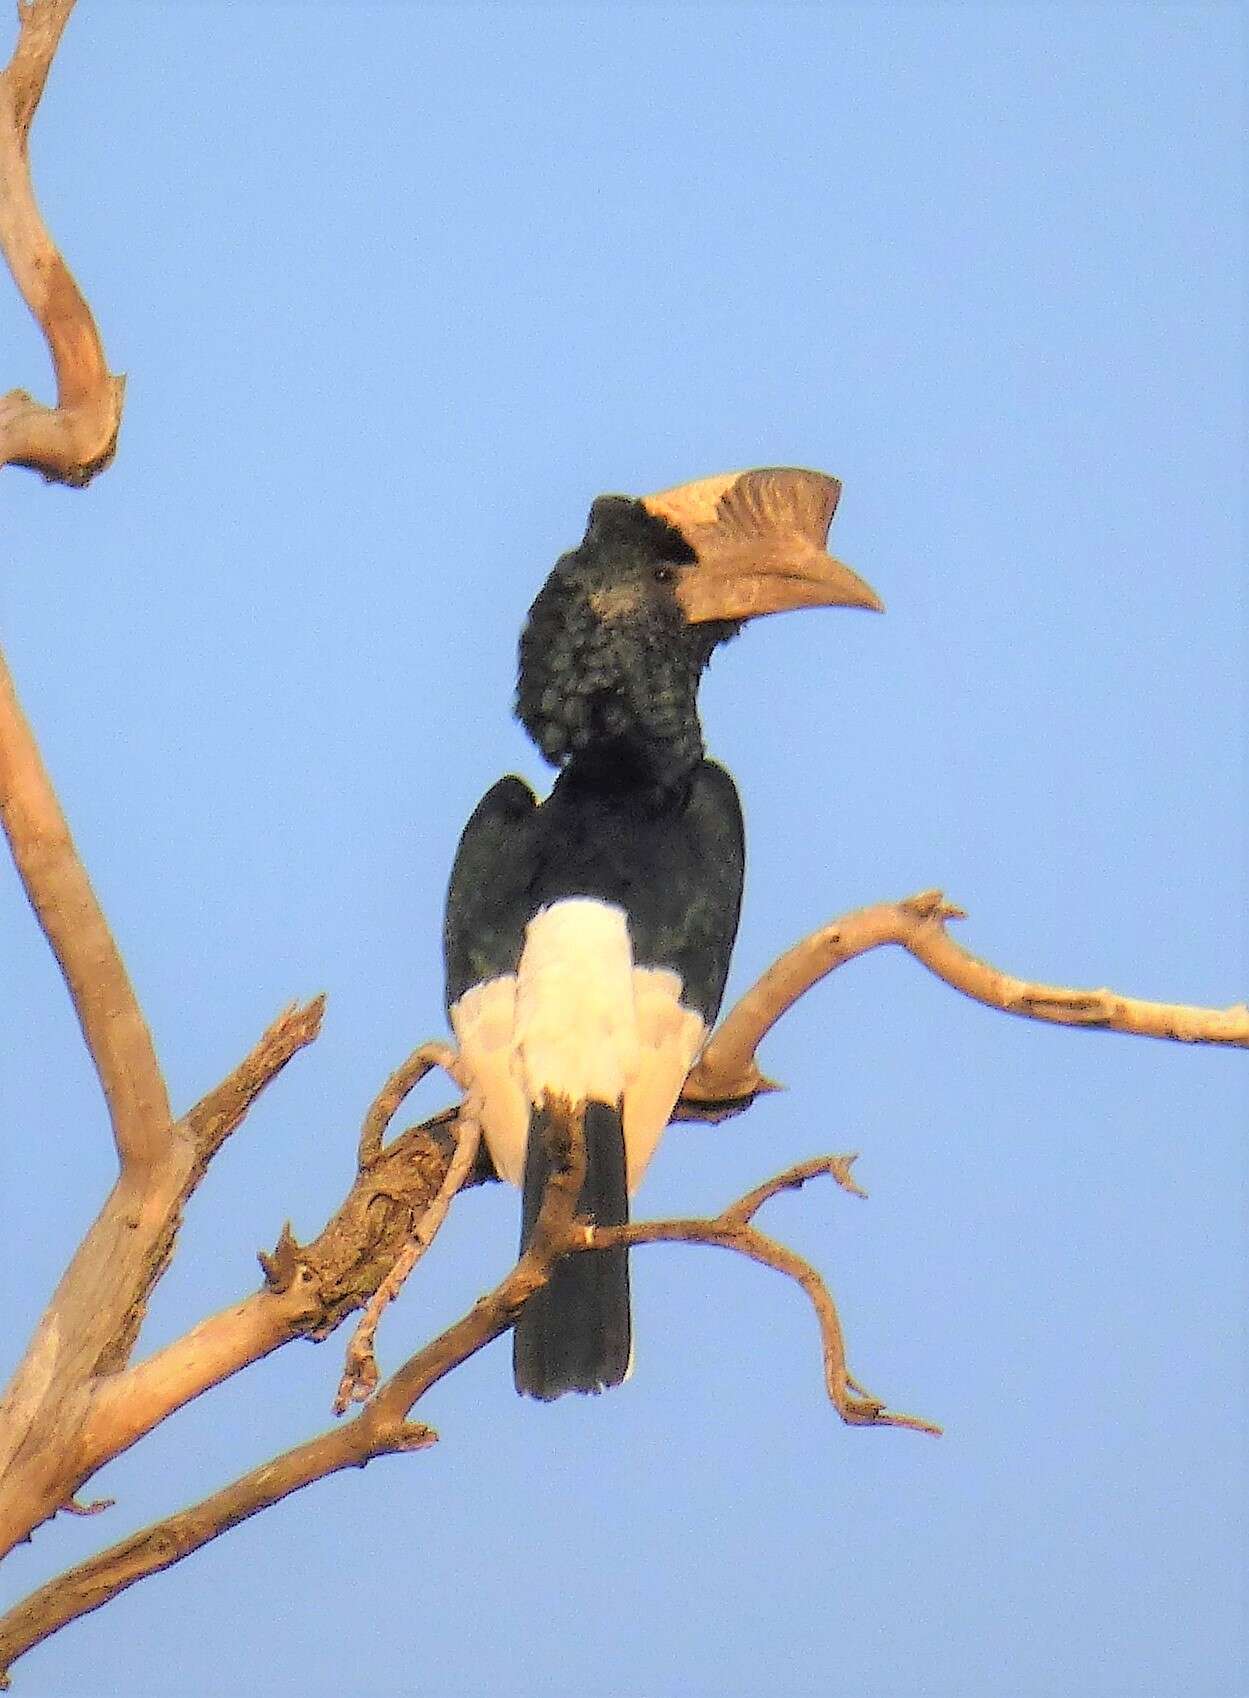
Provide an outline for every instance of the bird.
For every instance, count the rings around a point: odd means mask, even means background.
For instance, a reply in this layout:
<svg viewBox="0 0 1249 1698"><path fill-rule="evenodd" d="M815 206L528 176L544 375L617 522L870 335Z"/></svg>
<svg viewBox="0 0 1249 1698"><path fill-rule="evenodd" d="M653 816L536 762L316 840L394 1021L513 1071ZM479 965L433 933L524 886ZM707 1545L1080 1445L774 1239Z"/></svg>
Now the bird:
<svg viewBox="0 0 1249 1698"><path fill-rule="evenodd" d="M587 1164L577 1212L599 1226L619 1226L719 1010L739 920L744 868L743 815L733 779L705 753L696 698L712 653L755 617L792 609L837 605L882 610L875 591L824 546L842 486L831 476L795 468L765 468L703 479L641 498L607 494L593 501L582 543L559 559L533 602L520 639L515 716L558 776L544 801L517 775L503 777L481 799L462 832L450 878L444 930L447 1011L457 1044L459 1076L497 1175L522 1191L521 1251L532 1236L553 1161L545 1132L560 1115L575 1115L583 1127ZM543 1401L617 1386L632 1369L632 1340L627 1249L568 1254L524 1306L512 1331L516 1391Z"/></svg>

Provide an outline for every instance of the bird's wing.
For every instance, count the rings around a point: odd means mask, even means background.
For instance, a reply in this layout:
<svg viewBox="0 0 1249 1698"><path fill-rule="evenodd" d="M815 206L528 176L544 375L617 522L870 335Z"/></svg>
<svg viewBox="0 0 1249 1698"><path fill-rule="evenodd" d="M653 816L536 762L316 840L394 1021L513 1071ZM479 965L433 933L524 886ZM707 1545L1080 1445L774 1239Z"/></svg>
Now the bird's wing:
<svg viewBox="0 0 1249 1698"><path fill-rule="evenodd" d="M464 828L453 865L448 892L444 932L447 1008L451 1008L466 990L514 972L520 957L529 910L525 895L534 875L534 852L531 829L537 806L535 795L528 785L514 775L500 780L483 796Z"/></svg>
<svg viewBox="0 0 1249 1698"><path fill-rule="evenodd" d="M444 927L447 1007L456 1036L465 1077L466 1101L477 1116L499 1176L519 1186L523 1177L529 1106L515 1068L514 1026L516 977L531 905L526 894L533 877L535 853L530 832L537 805L533 792L517 777L509 775L491 788L471 815L460 840L451 875Z"/></svg>
<svg viewBox="0 0 1249 1698"><path fill-rule="evenodd" d="M744 835L740 804L733 781L724 769L709 760L698 769L681 822L686 877L679 877L648 928L638 927L639 960L653 964L634 967L634 994L638 1041L638 1065L624 1092L623 1117L630 1192L636 1188L666 1127L686 1077L711 1029L720 1005L738 923L744 872ZM687 878L690 868L698 870L696 879Z"/></svg>
<svg viewBox="0 0 1249 1698"><path fill-rule="evenodd" d="M714 1021L722 998L739 920L745 865L744 829L739 798L731 776L719 764L705 759L694 774L675 838L665 851L670 870L656 867L650 876L650 887L629 903L637 964L671 969L681 977L683 1003L700 1014L709 1027Z"/></svg>

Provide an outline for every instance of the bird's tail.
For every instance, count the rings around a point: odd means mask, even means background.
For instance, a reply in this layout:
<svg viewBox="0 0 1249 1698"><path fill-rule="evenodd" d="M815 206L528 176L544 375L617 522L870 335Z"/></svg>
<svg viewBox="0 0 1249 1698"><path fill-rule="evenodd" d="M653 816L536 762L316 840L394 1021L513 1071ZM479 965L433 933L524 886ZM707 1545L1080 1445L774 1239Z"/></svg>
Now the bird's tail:
<svg viewBox="0 0 1249 1698"><path fill-rule="evenodd" d="M549 1283L529 1299L515 1326L513 1345L514 1378L517 1392L549 1402L570 1391L595 1393L620 1383L628 1372L631 1353L631 1324L627 1249L617 1249L569 1254L556 1265ZM577 1211L600 1226L624 1225L629 1217L625 1149L620 1108L591 1100L584 1107L584 1126L587 1166ZM522 1254L531 1238L551 1170L545 1123L551 1111L544 1104L532 1110L525 1160L521 1241Z"/></svg>

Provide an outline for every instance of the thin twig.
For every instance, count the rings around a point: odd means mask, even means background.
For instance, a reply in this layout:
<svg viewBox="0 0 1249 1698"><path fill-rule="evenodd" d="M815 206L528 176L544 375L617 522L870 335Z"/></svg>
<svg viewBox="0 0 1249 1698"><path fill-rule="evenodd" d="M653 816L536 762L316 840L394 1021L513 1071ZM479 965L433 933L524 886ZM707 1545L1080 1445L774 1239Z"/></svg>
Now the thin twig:
<svg viewBox="0 0 1249 1698"><path fill-rule="evenodd" d="M705 1244L734 1251L793 1279L806 1294L815 1311L821 1334L825 1384L829 1398L846 1424L899 1427L940 1436L941 1428L921 1417L890 1411L882 1402L869 1394L848 1372L842 1328L834 1300L825 1281L808 1262L752 1225L752 1217L764 1203L782 1191L799 1188L813 1178L828 1175L844 1187L857 1190L848 1173L855 1156L821 1156L791 1167L740 1198L712 1219L679 1219L638 1223L616 1227L586 1227L576 1247L588 1251L661 1242Z"/></svg>
<svg viewBox="0 0 1249 1698"><path fill-rule="evenodd" d="M396 1298L413 1269L432 1244L447 1215L453 1199L465 1183L475 1163L481 1135L479 1121L467 1114L460 1114L456 1150L442 1185L392 1268L370 1300L347 1348L344 1371L333 1407L335 1415L343 1415L351 1402L365 1402L375 1391L380 1379L374 1348L376 1332L385 1308Z"/></svg>
<svg viewBox="0 0 1249 1698"><path fill-rule="evenodd" d="M189 1131L206 1163L238 1126L254 1102L299 1051L316 1040L320 1033L326 1006L324 993L305 1004L296 1004L284 1010L263 1033L251 1050L230 1073L181 1117L181 1124Z"/></svg>
<svg viewBox="0 0 1249 1698"><path fill-rule="evenodd" d="M432 1039L421 1045L390 1075L370 1106L363 1121L358 1146L358 1162L362 1170L378 1160L387 1126L408 1094L435 1067L440 1067L455 1080L456 1052L447 1042Z"/></svg>
<svg viewBox="0 0 1249 1698"><path fill-rule="evenodd" d="M764 1204L783 1191L799 1189L810 1180L825 1176L832 1177L840 1187L855 1196L865 1199L867 1194L855 1181L851 1172L854 1163L859 1159L858 1152L848 1154L819 1156L800 1163L767 1181L728 1207L718 1218L747 1224Z"/></svg>
<svg viewBox="0 0 1249 1698"><path fill-rule="evenodd" d="M92 1500L86 1503L81 1503L71 1497L61 1507L62 1511L76 1517L89 1518L102 1513L115 1506L116 1500L112 1498L103 1498Z"/></svg>

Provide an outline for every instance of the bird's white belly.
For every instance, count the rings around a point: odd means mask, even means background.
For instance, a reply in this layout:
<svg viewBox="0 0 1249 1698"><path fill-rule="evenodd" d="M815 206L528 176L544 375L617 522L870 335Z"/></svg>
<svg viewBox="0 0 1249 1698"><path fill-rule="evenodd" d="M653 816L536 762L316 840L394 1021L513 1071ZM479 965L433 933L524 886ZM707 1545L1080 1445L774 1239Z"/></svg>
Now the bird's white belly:
<svg viewBox="0 0 1249 1698"><path fill-rule="evenodd" d="M568 898L541 910L529 923L518 971L468 990L450 1010L471 1110L477 1114L493 1162L502 1179L522 1185L531 1108L547 1093L622 1105L629 1191L634 1192L656 1148L689 1071L707 1034L704 1021L681 1003L682 982L673 970L634 966L625 913L618 906L590 898Z"/></svg>

